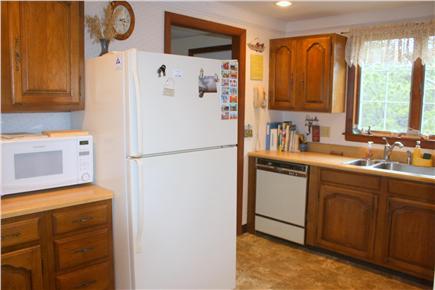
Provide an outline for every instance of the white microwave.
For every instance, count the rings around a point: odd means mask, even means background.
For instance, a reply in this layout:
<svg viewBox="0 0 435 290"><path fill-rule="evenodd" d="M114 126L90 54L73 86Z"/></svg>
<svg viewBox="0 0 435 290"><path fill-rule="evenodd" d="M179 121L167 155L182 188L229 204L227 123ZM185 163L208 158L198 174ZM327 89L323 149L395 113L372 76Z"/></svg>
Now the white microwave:
<svg viewBox="0 0 435 290"><path fill-rule="evenodd" d="M71 137L38 137L18 138L1 141L2 161L2 176L1 195L25 192L92 182L93 178L93 145L91 136L75 136Z"/></svg>

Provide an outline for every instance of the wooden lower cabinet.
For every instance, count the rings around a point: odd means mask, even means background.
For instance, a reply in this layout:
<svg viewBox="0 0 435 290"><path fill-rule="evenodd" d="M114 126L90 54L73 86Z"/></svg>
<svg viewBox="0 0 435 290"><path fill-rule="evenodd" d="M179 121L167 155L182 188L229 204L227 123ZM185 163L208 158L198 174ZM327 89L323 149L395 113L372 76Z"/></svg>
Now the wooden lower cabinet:
<svg viewBox="0 0 435 290"><path fill-rule="evenodd" d="M338 252L364 258L371 258L373 251L373 247L376 218L375 213L377 209L377 195L370 193L356 191L336 186L322 185L320 189L319 202L319 207L317 239L318 244L335 250Z"/></svg>
<svg viewBox="0 0 435 290"><path fill-rule="evenodd" d="M112 289L111 280L107 278L107 273L111 271L111 265L107 262L102 263L83 268L79 270L69 273L57 276L56 281L57 289L62 290L67 290L84 289L89 290Z"/></svg>
<svg viewBox="0 0 435 290"><path fill-rule="evenodd" d="M434 275L435 255L435 204L429 204L421 202L392 197L387 200L387 208L386 233L384 263L398 269L409 272L416 273L421 273L429 278Z"/></svg>
<svg viewBox="0 0 435 290"><path fill-rule="evenodd" d="M49 290L60 289L110 290L114 289L111 205L111 200L64 208L32 215L16 217L2 220L1 285L3 290Z"/></svg>
<svg viewBox="0 0 435 290"><path fill-rule="evenodd" d="M435 184L428 184L371 175L364 175L348 172L315 167L311 167L310 172L307 218L307 235L306 240L308 245L322 248L389 268L431 281L433 280L435 260Z"/></svg>
<svg viewBox="0 0 435 290"><path fill-rule="evenodd" d="M4 253L1 256L1 290L43 290L44 288L42 283L43 281L42 273L41 250L39 245Z"/></svg>

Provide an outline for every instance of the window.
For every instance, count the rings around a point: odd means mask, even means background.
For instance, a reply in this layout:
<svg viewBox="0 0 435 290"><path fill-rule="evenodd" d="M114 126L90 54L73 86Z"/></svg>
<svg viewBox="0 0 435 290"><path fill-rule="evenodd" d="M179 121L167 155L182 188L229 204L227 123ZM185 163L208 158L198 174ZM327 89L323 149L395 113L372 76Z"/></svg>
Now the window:
<svg viewBox="0 0 435 290"><path fill-rule="evenodd" d="M368 62L361 65L360 101L358 124L360 128L370 128L377 131L404 132L408 131L412 69L412 61L408 59L400 61L394 60L386 61L382 55L388 54L401 49L407 49L402 47L406 44L413 44L412 39L395 39L386 41L375 41L367 44L375 48L370 50L371 55ZM409 52L412 56L412 47Z"/></svg>
<svg viewBox="0 0 435 290"><path fill-rule="evenodd" d="M346 124L346 140L355 141L365 141L372 140L378 143L382 142L381 137L386 136L402 141L405 145L414 146L415 140L420 138L424 147L435 148L435 22L429 22L366 28L351 30L346 51L346 57L350 68L348 78L348 100Z"/></svg>
<svg viewBox="0 0 435 290"><path fill-rule="evenodd" d="M425 64L425 75L423 99L422 119L421 132L426 135L435 134L435 61ZM435 50L435 36L429 37L428 47L431 51Z"/></svg>

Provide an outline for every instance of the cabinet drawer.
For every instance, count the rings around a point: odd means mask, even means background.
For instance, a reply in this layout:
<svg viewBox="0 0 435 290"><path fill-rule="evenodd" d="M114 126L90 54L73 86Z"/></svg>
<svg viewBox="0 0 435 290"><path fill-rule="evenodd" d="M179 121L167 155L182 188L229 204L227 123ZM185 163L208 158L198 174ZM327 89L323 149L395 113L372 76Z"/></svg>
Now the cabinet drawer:
<svg viewBox="0 0 435 290"><path fill-rule="evenodd" d="M112 277L111 264L108 262L103 263L84 268L67 274L61 275L56 276L56 289L61 290L72 290L76 289L89 290L102 290L113 289L112 282L110 277Z"/></svg>
<svg viewBox="0 0 435 290"><path fill-rule="evenodd" d="M109 256L110 250L109 240L111 239L108 228L96 231L82 234L55 241L56 263L58 270L62 270Z"/></svg>
<svg viewBox="0 0 435 290"><path fill-rule="evenodd" d="M322 182L328 182L343 185L354 186L371 190L380 190L381 185L381 181L380 177L368 175L364 175L347 172L325 169L321 169L321 173L320 178Z"/></svg>
<svg viewBox="0 0 435 290"><path fill-rule="evenodd" d="M395 179L388 179L388 192L396 195L400 195L407 196L411 198L414 198L418 200L431 202L435 202L435 184L429 184L417 182L408 181Z"/></svg>
<svg viewBox="0 0 435 290"><path fill-rule="evenodd" d="M39 236L38 227L40 218L38 217L28 219L7 223L2 224L1 233L1 244L2 248L28 242L39 240Z"/></svg>
<svg viewBox="0 0 435 290"><path fill-rule="evenodd" d="M84 206L73 207L53 212L53 225L55 234L59 234L82 229L94 226L107 224L109 222L110 212L109 204L108 203L88 205Z"/></svg>

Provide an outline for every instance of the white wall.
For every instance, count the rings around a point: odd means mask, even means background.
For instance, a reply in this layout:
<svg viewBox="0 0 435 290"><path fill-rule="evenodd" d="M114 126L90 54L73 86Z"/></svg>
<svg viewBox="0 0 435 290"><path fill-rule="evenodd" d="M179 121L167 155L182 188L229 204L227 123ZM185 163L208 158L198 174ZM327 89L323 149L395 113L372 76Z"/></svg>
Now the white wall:
<svg viewBox="0 0 435 290"><path fill-rule="evenodd" d="M349 14L343 16L327 17L302 21L288 22L286 26L286 36L308 35L312 34L329 33L336 33L347 32L353 26L357 26L379 24L383 23L425 19L433 17L435 10L435 2L428 2L413 7L404 9L402 8L379 11L375 11L368 13ZM321 138L321 143L336 144L354 146L365 146L365 143L361 143L346 141L342 133L345 131L345 113L336 113L332 114L320 113L292 112L279 112L279 120L293 120L296 124L299 130L304 130L304 121L307 114L318 117L320 121L320 125L330 127L330 138ZM435 153L434 149L425 151ZM375 145L380 148L383 145Z"/></svg>
<svg viewBox="0 0 435 290"><path fill-rule="evenodd" d="M229 45L233 43L231 37L220 37L209 35L197 35L199 36L184 37L182 38L172 39L171 44L171 50L173 54L184 55L188 56L188 50L194 48L208 47L222 45Z"/></svg>
<svg viewBox="0 0 435 290"><path fill-rule="evenodd" d="M71 113L12 113L10 114L1 114L1 132L4 133L27 132L34 133L38 133L44 130L63 130L71 128Z"/></svg>

